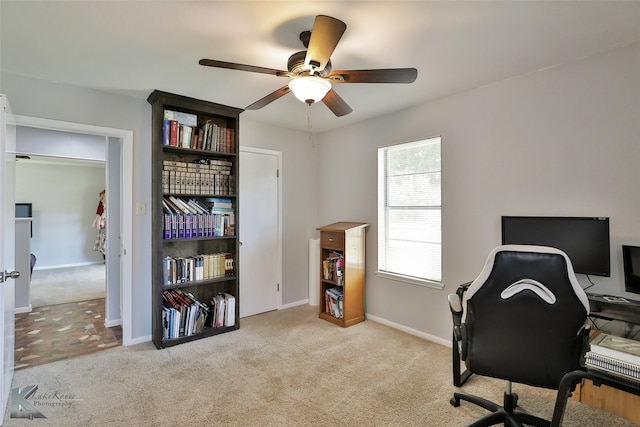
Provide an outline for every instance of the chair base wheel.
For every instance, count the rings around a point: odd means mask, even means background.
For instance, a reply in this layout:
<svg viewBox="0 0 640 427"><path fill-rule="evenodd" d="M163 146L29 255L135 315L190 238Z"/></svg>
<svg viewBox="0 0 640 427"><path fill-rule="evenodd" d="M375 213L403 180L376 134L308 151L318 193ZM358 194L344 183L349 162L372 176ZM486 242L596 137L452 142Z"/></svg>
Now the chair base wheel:
<svg viewBox="0 0 640 427"><path fill-rule="evenodd" d="M460 400L455 398L456 397L452 397L450 400L450 404L454 407L459 407L460 405Z"/></svg>

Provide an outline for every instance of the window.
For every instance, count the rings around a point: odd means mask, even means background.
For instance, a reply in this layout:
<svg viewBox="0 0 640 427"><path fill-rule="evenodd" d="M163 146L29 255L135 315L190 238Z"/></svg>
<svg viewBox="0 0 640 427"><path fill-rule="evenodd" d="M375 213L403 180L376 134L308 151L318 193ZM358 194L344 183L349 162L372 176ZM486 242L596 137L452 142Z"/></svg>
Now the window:
<svg viewBox="0 0 640 427"><path fill-rule="evenodd" d="M441 287L441 137L378 148L378 274L389 276L401 280L424 285Z"/></svg>

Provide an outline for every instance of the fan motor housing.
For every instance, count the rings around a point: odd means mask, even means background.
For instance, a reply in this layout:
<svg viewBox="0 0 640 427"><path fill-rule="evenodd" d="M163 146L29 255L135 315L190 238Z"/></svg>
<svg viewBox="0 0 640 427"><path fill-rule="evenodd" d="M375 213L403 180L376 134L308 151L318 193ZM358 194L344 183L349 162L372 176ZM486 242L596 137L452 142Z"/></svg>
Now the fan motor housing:
<svg viewBox="0 0 640 427"><path fill-rule="evenodd" d="M288 70L293 74L298 75L311 70L307 67L305 67L305 60L307 51L300 51L291 55L288 60L287 65ZM330 59L323 70L313 73L320 77L327 77L331 70L331 64Z"/></svg>

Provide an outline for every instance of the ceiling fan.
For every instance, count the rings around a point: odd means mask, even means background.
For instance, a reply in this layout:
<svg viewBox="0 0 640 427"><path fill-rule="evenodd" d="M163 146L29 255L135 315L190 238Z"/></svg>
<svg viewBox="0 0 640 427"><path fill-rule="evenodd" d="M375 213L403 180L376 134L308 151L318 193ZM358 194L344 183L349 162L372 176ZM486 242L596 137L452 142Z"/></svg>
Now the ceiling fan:
<svg viewBox="0 0 640 427"><path fill-rule="evenodd" d="M417 77L417 70L413 68L380 69L364 70L348 70L332 71L330 57L346 29L346 24L338 19L323 15L317 15L312 30L300 33L300 40L307 49L293 54L288 58L287 71L202 58L199 62L200 65L274 75L280 77L287 77L291 79L289 83L248 106L246 110L258 110L292 91L299 100L310 105L321 100L336 116L343 116L352 112L351 108L337 93L332 87L332 83L413 83Z"/></svg>

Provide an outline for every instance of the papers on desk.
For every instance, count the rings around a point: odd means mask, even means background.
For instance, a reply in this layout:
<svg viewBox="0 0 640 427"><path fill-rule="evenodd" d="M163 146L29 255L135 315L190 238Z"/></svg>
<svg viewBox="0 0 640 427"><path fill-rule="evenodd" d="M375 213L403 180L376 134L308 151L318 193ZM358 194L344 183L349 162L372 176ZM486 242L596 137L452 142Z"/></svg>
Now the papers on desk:
<svg viewBox="0 0 640 427"><path fill-rule="evenodd" d="M640 341L633 340L604 333L600 333L590 342L590 350L586 355L586 365L590 368L608 373L631 380L635 382L640 382Z"/></svg>

